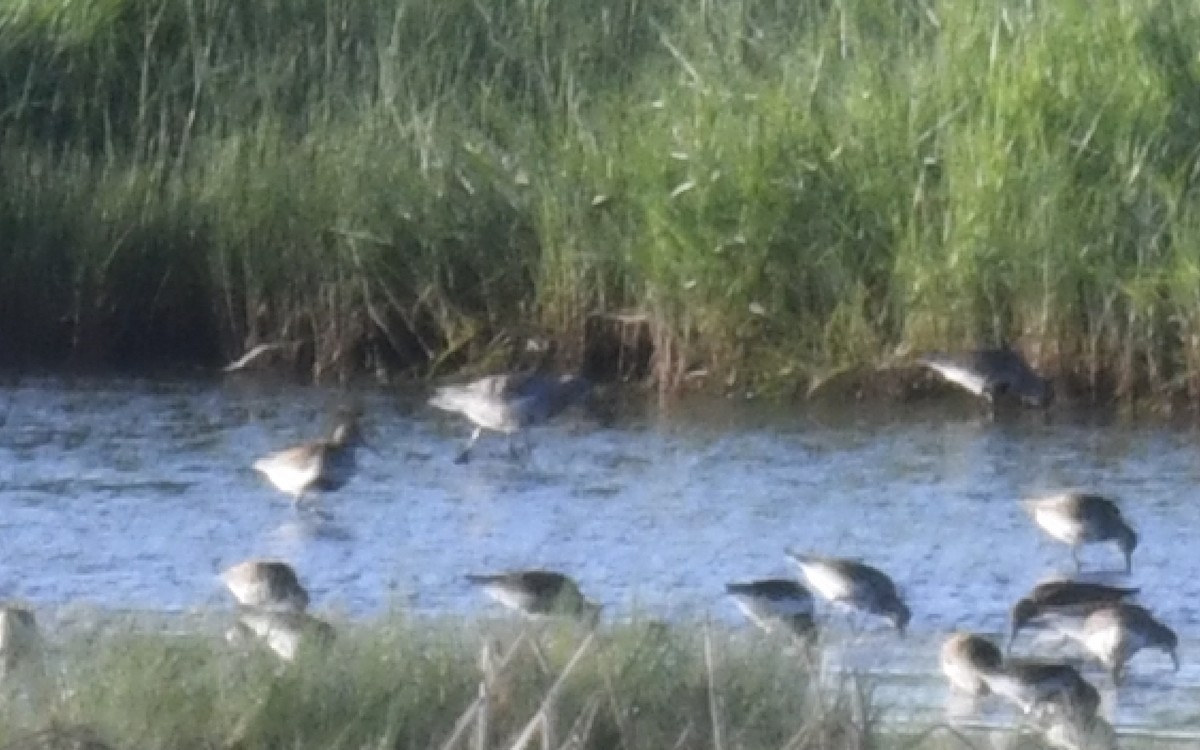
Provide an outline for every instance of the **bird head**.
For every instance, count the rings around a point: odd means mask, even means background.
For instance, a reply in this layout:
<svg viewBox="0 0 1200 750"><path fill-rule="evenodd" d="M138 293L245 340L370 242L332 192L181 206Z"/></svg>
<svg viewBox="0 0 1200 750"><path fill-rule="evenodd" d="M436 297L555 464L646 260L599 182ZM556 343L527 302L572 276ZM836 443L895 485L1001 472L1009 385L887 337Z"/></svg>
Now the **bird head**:
<svg viewBox="0 0 1200 750"><path fill-rule="evenodd" d="M1178 655L1178 638L1176 632L1163 624L1156 636L1157 646L1171 658L1175 672L1180 669L1180 661Z"/></svg>
<svg viewBox="0 0 1200 750"><path fill-rule="evenodd" d="M905 603L898 598L890 603L889 610L887 616L902 638L905 635L907 626L911 619L911 611Z"/></svg>

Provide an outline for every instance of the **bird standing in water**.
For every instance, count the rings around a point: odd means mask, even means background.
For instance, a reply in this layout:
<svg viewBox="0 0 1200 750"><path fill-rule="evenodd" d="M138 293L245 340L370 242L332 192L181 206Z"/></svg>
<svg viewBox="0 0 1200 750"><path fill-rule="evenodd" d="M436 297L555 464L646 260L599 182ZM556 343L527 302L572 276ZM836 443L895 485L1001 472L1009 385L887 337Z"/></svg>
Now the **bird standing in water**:
<svg viewBox="0 0 1200 750"><path fill-rule="evenodd" d="M880 570L854 560L802 554L789 551L788 556L799 565L808 583L826 600L887 618L903 637L911 616L910 610L900 597L892 580Z"/></svg>
<svg viewBox="0 0 1200 750"><path fill-rule="evenodd" d="M1081 567L1078 548L1083 544L1115 541L1125 560L1125 572L1130 574L1132 565L1132 554L1138 543L1137 535L1125 520L1115 502L1099 495L1073 491L1023 501L1023 505L1031 514L1036 524L1052 537L1071 546L1073 559L1078 571Z"/></svg>
<svg viewBox="0 0 1200 750"><path fill-rule="evenodd" d="M254 462L253 468L264 476L278 489L291 496L298 505L308 493L336 491L348 483L357 470L356 450L367 446L355 413L347 412L342 415L327 439L312 441L271 453Z"/></svg>
<svg viewBox="0 0 1200 750"><path fill-rule="evenodd" d="M1095 716L1100 704L1100 696L1096 688L1084 679L1074 667L1066 664L1033 660L1010 660L999 670L985 677L989 689L994 693L1014 703L1026 714L1035 714L1050 710L1074 718L1089 720Z"/></svg>
<svg viewBox="0 0 1200 750"><path fill-rule="evenodd" d="M958 354L929 354L918 359L919 363L935 372L948 382L952 383L983 399L987 404L990 414L995 415L998 397L1006 395L1014 397L1027 406L1048 410L1054 399L1054 391L1050 381L1040 376L1030 367L1019 353L1006 346L1000 348L976 350Z"/></svg>
<svg viewBox="0 0 1200 750"><path fill-rule="evenodd" d="M1049 614L1064 616L1085 617L1101 607L1123 601L1136 595L1140 589L1119 587L1090 582L1067 580L1054 580L1038 584L1027 595L1016 602L1011 611L1011 630L1008 644L1010 649L1021 628L1034 619Z"/></svg>
<svg viewBox="0 0 1200 750"><path fill-rule="evenodd" d="M1145 608L1135 604L1119 603L1098 609L1086 618L1080 628L1059 624L1059 629L1076 640L1101 661L1109 671L1115 684L1121 683L1126 665L1137 652L1144 648L1156 648L1167 654L1171 658L1175 671L1181 667L1177 651L1178 641L1176 633L1158 620Z"/></svg>
<svg viewBox="0 0 1200 750"><path fill-rule="evenodd" d="M726 591L749 620L769 634L783 632L805 641L811 640L815 633L813 597L806 587L791 579L766 579L748 582L727 584Z"/></svg>
<svg viewBox="0 0 1200 750"><path fill-rule="evenodd" d="M972 696L985 696L991 691L986 680L1002 668L1003 657L998 647L988 639L969 633L959 632L951 635L944 642L939 654L939 658L941 669L953 688Z"/></svg>
<svg viewBox="0 0 1200 750"><path fill-rule="evenodd" d="M476 426L468 442L456 459L456 463L467 463L471 450L485 429L511 436L530 426L541 424L556 416L568 407L586 399L591 393L591 383L582 377L570 375L557 377L535 372L524 374L507 374L491 376L463 385L447 385L439 388L429 402L435 408L464 415Z"/></svg>

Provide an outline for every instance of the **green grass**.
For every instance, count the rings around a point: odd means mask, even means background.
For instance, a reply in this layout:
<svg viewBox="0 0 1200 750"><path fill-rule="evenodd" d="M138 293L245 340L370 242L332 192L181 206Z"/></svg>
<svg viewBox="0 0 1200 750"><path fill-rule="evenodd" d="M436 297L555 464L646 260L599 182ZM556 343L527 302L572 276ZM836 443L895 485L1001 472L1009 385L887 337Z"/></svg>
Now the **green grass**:
<svg viewBox="0 0 1200 750"><path fill-rule="evenodd" d="M168 635L130 627L74 635L50 652L47 684L6 679L7 698L0 706L0 745L52 727L85 727L117 748L438 748L458 736L456 748L510 748L534 726L536 746L592 748L873 748L877 718L866 690L853 683L818 689L804 662L795 656L780 657L779 645L689 626L624 625L589 635L568 626L523 633L517 625L444 620L418 622L390 616L374 623L343 627L328 650L302 651L294 664L283 664L264 648L236 649L201 631ZM545 717L548 740L544 743L538 717ZM476 709L483 689L485 713Z"/></svg>
<svg viewBox="0 0 1200 750"><path fill-rule="evenodd" d="M49 635L38 658L19 662L0 682L0 746L7 750L102 750L80 743L85 736L114 750L278 750L402 750L449 749L657 750L675 748L741 750L959 750L995 740L1015 749L1039 750L1045 746L1029 721L979 732L943 724L917 726L875 701L871 677L822 671L819 651L798 651L790 641L767 637L750 627L733 630L709 623L637 620L589 631L570 622L527 624L509 619L413 618L391 613L363 622L339 622L333 642L302 644L294 662L281 662L260 642L226 643L216 617L105 616L89 625L79 621Z"/></svg>
<svg viewBox="0 0 1200 750"><path fill-rule="evenodd" d="M621 335L652 344L650 371L666 389L705 368L711 379L787 393L840 368L887 363L899 352L1015 340L1047 371L1100 398L1200 393L1200 207L1193 184L1200 162L1200 8L1181 0L1031 3L996 0L955 2L625 0L483 3L464 0L243 2L232 0L64 0L50 3L0 2L0 353L119 363L165 358L220 362L261 341L293 341L295 365L320 378L380 367L430 373L492 365L527 334L554 338L569 363L594 358Z"/></svg>

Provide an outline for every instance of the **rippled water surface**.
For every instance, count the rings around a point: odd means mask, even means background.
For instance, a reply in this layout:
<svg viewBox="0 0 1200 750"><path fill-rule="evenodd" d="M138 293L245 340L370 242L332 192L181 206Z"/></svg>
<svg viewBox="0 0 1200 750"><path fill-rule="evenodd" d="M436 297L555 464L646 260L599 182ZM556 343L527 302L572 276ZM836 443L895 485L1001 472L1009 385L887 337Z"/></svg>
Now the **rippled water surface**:
<svg viewBox="0 0 1200 750"><path fill-rule="evenodd" d="M1193 427L1121 423L1060 412L1049 424L1028 414L986 423L971 403L952 398L894 409L852 405L838 411L723 403L643 414L604 428L579 416L536 431L531 459L513 461L503 438L484 438L469 466L451 462L468 431L464 423L426 409L416 394L361 392L376 453L363 454L360 475L342 491L321 501L328 518L296 511L248 467L256 456L322 433L336 391L244 383L27 378L0 389L0 534L0 595L48 609L79 602L115 609L188 610L229 605L214 575L223 566L249 556L281 556L295 563L319 608L357 617L396 607L421 613L492 611L461 579L464 572L539 565L569 571L612 618L639 612L670 618L708 616L737 625L738 613L722 594L726 581L795 574L782 552L788 547L863 558L894 575L915 611L909 638L902 642L874 623L838 644L829 658L885 676L882 700L914 717L942 712L945 696L935 662L939 639L951 629L1003 632L1010 603L1049 574L1073 572L1068 549L1042 538L1016 502L1019 497L1071 485L1116 494L1141 536L1131 583L1142 588L1142 601L1181 633L1183 670L1172 675L1168 659L1153 651L1136 656L1129 684L1105 697L1107 710L1124 729L1190 734L1200 727L1200 491L1200 441ZM1123 580L1120 554L1110 545L1087 548L1084 566L1103 579ZM1062 646L1022 636L1017 649L1061 652ZM830 627L844 630L847 618L833 612Z"/></svg>

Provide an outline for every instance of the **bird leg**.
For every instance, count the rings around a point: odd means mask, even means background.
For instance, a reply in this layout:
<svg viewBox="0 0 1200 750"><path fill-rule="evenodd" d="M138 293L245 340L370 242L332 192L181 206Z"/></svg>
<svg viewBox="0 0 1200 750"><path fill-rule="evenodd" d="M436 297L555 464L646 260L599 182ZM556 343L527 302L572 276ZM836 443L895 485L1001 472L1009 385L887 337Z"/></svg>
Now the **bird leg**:
<svg viewBox="0 0 1200 750"><path fill-rule="evenodd" d="M470 451L483 432L483 427L476 427L466 445L455 459L455 463L460 465L468 463L470 459Z"/></svg>
<svg viewBox="0 0 1200 750"><path fill-rule="evenodd" d="M1123 680L1124 662L1119 658L1112 664L1111 671L1112 679L1115 686L1120 686Z"/></svg>
<svg viewBox="0 0 1200 750"><path fill-rule="evenodd" d="M1079 545L1072 545L1071 549L1072 551L1072 558L1074 562L1077 574L1082 571L1082 565L1079 553Z"/></svg>
<svg viewBox="0 0 1200 750"><path fill-rule="evenodd" d="M985 414L987 419L992 422L996 421L997 415L997 410L996 397L994 391L989 388L983 391L982 394L985 406Z"/></svg>

